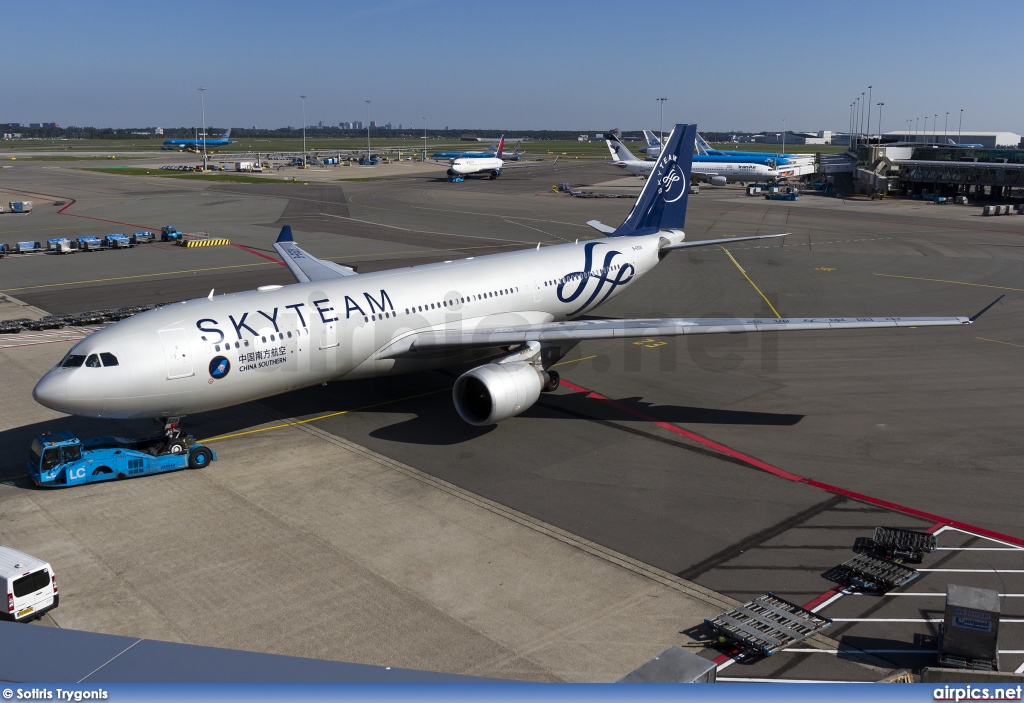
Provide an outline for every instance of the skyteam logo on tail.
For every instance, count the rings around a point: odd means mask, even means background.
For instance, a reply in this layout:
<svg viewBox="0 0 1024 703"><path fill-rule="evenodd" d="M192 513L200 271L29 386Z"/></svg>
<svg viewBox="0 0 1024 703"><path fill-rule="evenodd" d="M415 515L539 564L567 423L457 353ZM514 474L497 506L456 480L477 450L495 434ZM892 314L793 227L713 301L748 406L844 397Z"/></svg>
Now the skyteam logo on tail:
<svg viewBox="0 0 1024 703"><path fill-rule="evenodd" d="M663 175L660 176L659 181L658 193L666 203L672 203L678 201L685 194L687 187L687 176L678 165L678 160L676 155L671 155L666 160L664 164L665 169Z"/></svg>

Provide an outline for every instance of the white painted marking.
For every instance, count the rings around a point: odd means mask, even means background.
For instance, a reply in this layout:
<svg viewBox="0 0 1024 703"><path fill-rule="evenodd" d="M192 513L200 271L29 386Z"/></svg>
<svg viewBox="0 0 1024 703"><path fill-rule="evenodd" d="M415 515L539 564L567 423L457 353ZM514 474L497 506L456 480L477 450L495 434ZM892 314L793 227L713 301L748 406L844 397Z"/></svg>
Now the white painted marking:
<svg viewBox="0 0 1024 703"><path fill-rule="evenodd" d="M1022 549L1018 547L937 547L937 551L1022 551Z"/></svg>
<svg viewBox="0 0 1024 703"><path fill-rule="evenodd" d="M812 609L811 612L816 613L818 612L839 599L848 593L847 591L841 591L820 604Z"/></svg>
<svg viewBox="0 0 1024 703"><path fill-rule="evenodd" d="M922 569L917 569L917 571L924 572L935 572L958 573L1024 573L1024 569L962 569L936 568L929 569L926 568Z"/></svg>
<svg viewBox="0 0 1024 703"><path fill-rule="evenodd" d="M947 595L943 592L913 592L891 593L882 594L883 597L905 596L920 597L944 597ZM999 593L998 597L1024 597L1024 594ZM868 595L872 597L878 597L878 594L868 594L860 592L855 592L850 595L855 595L859 596Z"/></svg>
<svg viewBox="0 0 1024 703"><path fill-rule="evenodd" d="M880 618L832 618L833 622L866 622L889 623L923 623L942 622L943 618L935 619L927 619L923 618L919 619ZM1018 618L1000 618L1000 624L1018 623L1024 623L1024 619Z"/></svg>
<svg viewBox="0 0 1024 703"><path fill-rule="evenodd" d="M1014 673L1024 673L1024 663L1022 663L1015 671Z"/></svg>
<svg viewBox="0 0 1024 703"><path fill-rule="evenodd" d="M985 539L1008 547L1012 547L1019 550L1024 550L1024 548L1001 540L976 534L972 532L950 526L945 526L939 530L932 534L938 534L946 530L952 530L983 539Z"/></svg>

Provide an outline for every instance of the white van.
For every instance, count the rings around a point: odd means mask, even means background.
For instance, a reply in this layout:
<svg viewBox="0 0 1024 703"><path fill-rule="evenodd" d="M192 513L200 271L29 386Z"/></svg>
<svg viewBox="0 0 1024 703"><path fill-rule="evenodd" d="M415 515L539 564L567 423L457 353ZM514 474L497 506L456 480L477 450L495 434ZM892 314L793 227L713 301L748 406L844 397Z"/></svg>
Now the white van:
<svg viewBox="0 0 1024 703"><path fill-rule="evenodd" d="M37 617L58 606L59 598L58 591L52 567L47 563L27 554L5 546L0 546L0 592L6 593L7 606L5 611L0 608L0 618L16 621L25 621Z"/></svg>

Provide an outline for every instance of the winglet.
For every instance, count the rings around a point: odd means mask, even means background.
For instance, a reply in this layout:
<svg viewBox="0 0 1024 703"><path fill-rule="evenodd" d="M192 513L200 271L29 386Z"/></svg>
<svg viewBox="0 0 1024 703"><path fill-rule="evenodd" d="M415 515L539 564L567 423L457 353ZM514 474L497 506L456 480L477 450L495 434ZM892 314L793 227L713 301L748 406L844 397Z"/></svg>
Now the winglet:
<svg viewBox="0 0 1024 703"><path fill-rule="evenodd" d="M288 225L283 226L278 238L277 238L276 242L280 243L285 242L290 242L294 241L292 234L291 227Z"/></svg>
<svg viewBox="0 0 1024 703"><path fill-rule="evenodd" d="M973 316L968 319L968 323L973 323L997 303L1005 297L1005 294L1001 295L995 300Z"/></svg>

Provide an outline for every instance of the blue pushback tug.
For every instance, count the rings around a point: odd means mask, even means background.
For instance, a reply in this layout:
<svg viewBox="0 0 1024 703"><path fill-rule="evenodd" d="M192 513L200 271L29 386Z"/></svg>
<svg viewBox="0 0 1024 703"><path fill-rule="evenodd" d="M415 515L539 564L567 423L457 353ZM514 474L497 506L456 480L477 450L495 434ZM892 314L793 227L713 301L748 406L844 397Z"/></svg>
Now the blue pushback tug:
<svg viewBox="0 0 1024 703"><path fill-rule="evenodd" d="M187 468L201 469L206 467L217 458L213 450L196 442L191 436L162 436L135 440L109 436L80 440L70 431L39 435L33 439L28 460L28 471L33 482L40 487L63 487L145 475Z"/></svg>

